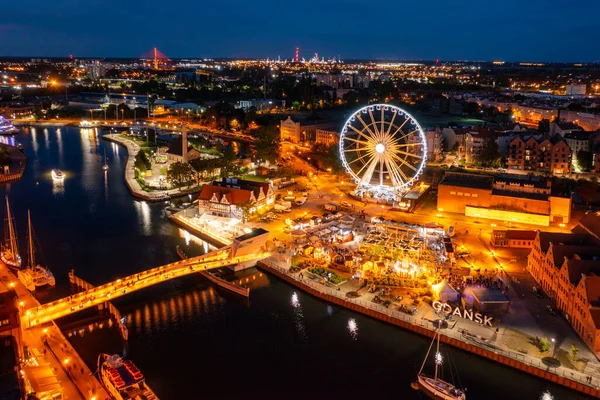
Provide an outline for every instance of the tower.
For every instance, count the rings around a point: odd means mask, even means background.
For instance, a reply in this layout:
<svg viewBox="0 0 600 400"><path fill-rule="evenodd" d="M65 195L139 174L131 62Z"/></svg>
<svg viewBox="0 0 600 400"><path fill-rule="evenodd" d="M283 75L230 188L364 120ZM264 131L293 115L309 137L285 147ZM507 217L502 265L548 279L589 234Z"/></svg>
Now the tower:
<svg viewBox="0 0 600 400"><path fill-rule="evenodd" d="M295 51L295 55L294 62L298 63L299 61L299 47L296 47Z"/></svg>
<svg viewBox="0 0 600 400"><path fill-rule="evenodd" d="M182 152L183 162L186 163L188 162L188 148L187 131L187 127L184 123L182 126Z"/></svg>

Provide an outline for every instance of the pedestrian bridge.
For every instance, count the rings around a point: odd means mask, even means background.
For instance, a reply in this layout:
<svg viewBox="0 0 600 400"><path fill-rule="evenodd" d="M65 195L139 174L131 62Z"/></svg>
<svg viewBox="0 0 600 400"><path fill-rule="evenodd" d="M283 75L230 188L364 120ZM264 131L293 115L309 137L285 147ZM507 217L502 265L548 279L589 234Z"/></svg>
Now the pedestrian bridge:
<svg viewBox="0 0 600 400"><path fill-rule="evenodd" d="M264 250L268 236L268 232L262 229L256 229L252 232L236 238L232 244L201 256L190 258L140 272L72 295L68 297L25 310L21 318L22 327L27 328L34 327L72 314L96 306L100 306L109 301L144 288L179 277L191 274L203 270L209 270L237 264L252 264L271 255Z"/></svg>

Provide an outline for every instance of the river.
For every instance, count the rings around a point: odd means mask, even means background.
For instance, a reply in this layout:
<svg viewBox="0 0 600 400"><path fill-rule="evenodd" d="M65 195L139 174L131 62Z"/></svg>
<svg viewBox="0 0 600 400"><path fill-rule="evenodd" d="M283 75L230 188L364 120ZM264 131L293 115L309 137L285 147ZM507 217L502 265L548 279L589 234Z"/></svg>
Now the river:
<svg viewBox="0 0 600 400"><path fill-rule="evenodd" d="M247 276L254 284L249 300L215 289L200 276L192 276L168 282L117 300L115 304L122 313L130 332L128 345L124 345L114 326L87 313L83 322L61 321L74 346L94 371L98 352L124 353L135 362L146 377L148 383L161 399L204 398L344 398L351 399L387 396L405 399L421 399L422 395L410 388L429 345L427 339L316 299L273 277L256 272ZM40 301L45 302L70 294L67 272L73 268L79 276L96 285L128 274L177 260L175 245L187 246L188 254L202 254L207 246L190 238L166 219L163 204L150 204L133 200L122 179L127 154L122 148L102 140L95 131L76 128L31 128L16 136L29 160L24 177L19 181L2 187L2 192L9 195L22 249L25 250L26 212L29 207L39 245L37 255L56 275L57 287L35 292ZM454 365L469 399L537 399L547 390L557 399L582 399L586 397L558 386L455 349L446 353L446 366ZM54 185L49 171L59 167L66 175L63 186ZM109 167L107 174L101 169L105 149Z"/></svg>

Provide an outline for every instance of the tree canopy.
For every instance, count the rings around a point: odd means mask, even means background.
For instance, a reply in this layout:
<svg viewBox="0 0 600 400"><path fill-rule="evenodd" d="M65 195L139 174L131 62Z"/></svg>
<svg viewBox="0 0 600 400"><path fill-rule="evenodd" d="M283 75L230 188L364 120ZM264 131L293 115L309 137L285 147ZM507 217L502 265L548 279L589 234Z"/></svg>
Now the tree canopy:
<svg viewBox="0 0 600 400"><path fill-rule="evenodd" d="M494 138L489 137L484 139L483 145L479 156L479 160L482 166L487 167L494 167L500 165L500 154L498 149L498 145Z"/></svg>
<svg viewBox="0 0 600 400"><path fill-rule="evenodd" d="M189 186L193 181L196 174L194 170L190 164L181 162L176 162L171 164L167 172L167 179L172 185L176 187Z"/></svg>
<svg viewBox="0 0 600 400"><path fill-rule="evenodd" d="M273 162L279 157L280 151L280 138L279 131L273 126L268 126L266 127L262 127L256 131L255 136L256 140L254 144L256 149L256 155L258 160Z"/></svg>

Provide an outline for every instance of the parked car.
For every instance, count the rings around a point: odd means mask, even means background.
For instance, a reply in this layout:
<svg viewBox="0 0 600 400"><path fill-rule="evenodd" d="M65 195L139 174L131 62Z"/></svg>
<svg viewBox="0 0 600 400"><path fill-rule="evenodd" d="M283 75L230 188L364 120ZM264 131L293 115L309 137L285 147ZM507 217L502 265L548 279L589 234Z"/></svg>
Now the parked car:
<svg viewBox="0 0 600 400"><path fill-rule="evenodd" d="M350 202L349 204L347 201L342 201L341 203L341 207L344 208L351 208Z"/></svg>
<svg viewBox="0 0 600 400"><path fill-rule="evenodd" d="M417 308L413 306L408 306L404 304L402 304L399 309L401 311L410 315L415 315L417 311Z"/></svg>
<svg viewBox="0 0 600 400"><path fill-rule="evenodd" d="M467 251L463 252L457 253L456 257L458 258L462 258L467 257L471 255L471 253L472 252Z"/></svg>

